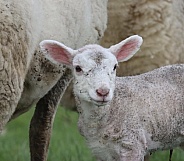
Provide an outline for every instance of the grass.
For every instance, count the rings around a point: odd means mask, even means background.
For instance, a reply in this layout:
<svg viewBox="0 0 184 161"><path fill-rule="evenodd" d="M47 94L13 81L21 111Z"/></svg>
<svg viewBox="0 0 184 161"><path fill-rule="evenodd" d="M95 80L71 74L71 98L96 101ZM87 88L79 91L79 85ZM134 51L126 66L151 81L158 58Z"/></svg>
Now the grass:
<svg viewBox="0 0 184 161"><path fill-rule="evenodd" d="M66 110L59 108L55 119L51 142L50 146L49 151L48 161L95 161L86 145L83 137L79 133L77 127L77 117L78 119L77 113ZM29 141L28 137L29 131L29 124L34 108L31 111L21 116L7 125L6 130L4 135L0 136L0 161L21 161L30 160L29 151ZM151 161L169 161L169 151L164 151L162 152L158 152L151 155ZM172 161L184 161L184 153L179 149L174 151Z"/></svg>

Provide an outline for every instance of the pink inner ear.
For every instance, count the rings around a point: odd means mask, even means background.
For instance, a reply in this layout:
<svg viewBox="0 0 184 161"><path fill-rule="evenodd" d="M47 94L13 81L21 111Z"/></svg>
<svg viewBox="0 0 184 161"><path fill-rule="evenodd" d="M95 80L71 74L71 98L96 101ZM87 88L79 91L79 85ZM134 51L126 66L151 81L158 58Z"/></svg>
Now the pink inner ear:
<svg viewBox="0 0 184 161"><path fill-rule="evenodd" d="M71 60L67 51L65 50L67 49L61 48L63 47L56 45L58 44L46 44L45 47L48 51L48 53L55 61L59 63L63 63L68 65L70 64L70 60Z"/></svg>
<svg viewBox="0 0 184 161"><path fill-rule="evenodd" d="M118 60L122 60L125 59L136 52L134 51L138 51L135 49L137 49L139 41L136 39L132 39L134 40L131 40L126 43L122 46L118 52L117 56L116 56Z"/></svg>

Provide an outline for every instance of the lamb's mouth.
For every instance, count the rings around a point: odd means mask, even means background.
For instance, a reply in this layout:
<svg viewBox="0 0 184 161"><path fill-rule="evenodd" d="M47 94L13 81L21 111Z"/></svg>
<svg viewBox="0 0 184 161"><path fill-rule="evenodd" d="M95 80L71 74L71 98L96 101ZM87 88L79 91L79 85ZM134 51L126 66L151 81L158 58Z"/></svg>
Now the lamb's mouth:
<svg viewBox="0 0 184 161"><path fill-rule="evenodd" d="M91 100L95 105L99 106L103 106L107 104L108 104L109 101L107 100L97 100L91 99Z"/></svg>

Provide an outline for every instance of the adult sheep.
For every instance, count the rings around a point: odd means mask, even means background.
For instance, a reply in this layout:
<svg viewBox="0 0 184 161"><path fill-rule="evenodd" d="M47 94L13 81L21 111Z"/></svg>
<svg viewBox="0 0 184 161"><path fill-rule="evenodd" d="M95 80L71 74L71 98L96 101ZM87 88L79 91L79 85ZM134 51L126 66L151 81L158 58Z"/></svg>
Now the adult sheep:
<svg viewBox="0 0 184 161"><path fill-rule="evenodd" d="M184 15L183 10L184 4L184 0L161 0L163 1L157 0L152 1L148 0L109 0L108 7L108 25L101 42L102 46L108 47L116 43L129 36L134 34L138 34L143 37L144 41L140 52L134 58L127 62L121 64L117 74L121 76L124 75L133 75L138 74L152 70L161 66L171 64L184 62L183 50L184 50L183 42L184 36L183 29L184 31L184 21L182 18Z"/></svg>
<svg viewBox="0 0 184 161"><path fill-rule="evenodd" d="M0 106L1 110L0 115L0 132L8 121L27 111L27 110L41 98L53 87L60 78L67 79L62 82L65 88L66 87L71 77L64 65L60 68L46 60L38 50L38 45L41 40L50 38L62 41L71 47L76 48L88 43L96 43L102 35L106 27L107 16L106 13L107 0L83 0L79 1L75 0L31 0L19 0L15 1L11 0L1 0L0 3ZM34 124L34 128L36 128L37 124ZM63 88L62 94L65 89ZM59 98L55 100L57 102Z"/></svg>

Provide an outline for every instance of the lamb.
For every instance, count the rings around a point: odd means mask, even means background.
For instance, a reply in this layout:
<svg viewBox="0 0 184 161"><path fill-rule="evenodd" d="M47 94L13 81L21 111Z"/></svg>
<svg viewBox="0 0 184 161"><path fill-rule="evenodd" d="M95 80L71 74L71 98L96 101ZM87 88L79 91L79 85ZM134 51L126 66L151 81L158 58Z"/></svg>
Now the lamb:
<svg viewBox="0 0 184 161"><path fill-rule="evenodd" d="M142 43L142 38L136 35L134 35L115 45L107 49L97 45L88 45L76 50L70 48L59 42L51 40L45 40L40 43L41 49L49 60L57 64L64 64L68 66L72 69L74 78L73 84L76 101L78 106L79 116L78 126L81 133L86 139L87 143L98 160L103 161L139 161L144 160L144 156L149 153L160 150L170 149L176 147L182 147L184 144L184 81L183 77L184 69L184 65L171 65L162 67L141 75L124 77L116 77L116 70L118 63L130 59L139 49Z"/></svg>
<svg viewBox="0 0 184 161"><path fill-rule="evenodd" d="M75 0L30 0L23 0L11 1L2 0L0 3L0 106L1 110L0 115L0 132L7 123L7 122L17 117L21 114L27 111L49 92L60 79L64 79L61 95L65 92L65 89L70 81L72 76L65 66L58 66L48 61L39 50L39 42L45 39L50 38L56 39L64 43L73 48L77 48L89 43L97 43L102 36L106 27L107 17L107 0L83 0L79 1ZM60 100L60 97L54 96L50 96L50 99L57 98L56 102ZM36 128L38 125L36 121L36 122L32 127ZM37 141L37 146L35 149L40 145ZM47 128L51 128L50 124ZM42 146L40 149L44 149Z"/></svg>

